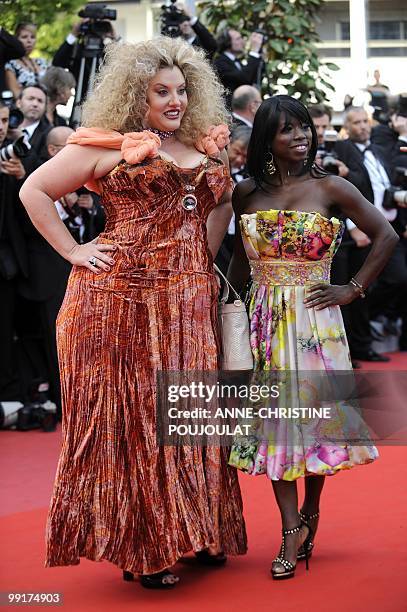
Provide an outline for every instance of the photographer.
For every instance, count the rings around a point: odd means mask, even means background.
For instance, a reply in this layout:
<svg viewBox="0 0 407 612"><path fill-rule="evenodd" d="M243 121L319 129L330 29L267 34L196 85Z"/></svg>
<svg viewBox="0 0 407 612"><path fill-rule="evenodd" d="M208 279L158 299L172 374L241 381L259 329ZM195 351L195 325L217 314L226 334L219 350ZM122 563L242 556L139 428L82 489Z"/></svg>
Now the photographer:
<svg viewBox="0 0 407 612"><path fill-rule="evenodd" d="M82 103L92 90L95 76L104 58L106 45L114 41L118 41L121 37L117 37L111 21L116 19L116 10L108 9L105 5L89 4L77 14L83 19L73 26L72 31L53 57L53 66L67 68L74 76L76 83L75 97L70 120L70 125L75 128L80 124L81 110Z"/></svg>
<svg viewBox="0 0 407 612"><path fill-rule="evenodd" d="M90 23L90 19L84 18L73 25L71 33L66 38L55 54L52 61L52 65L68 69L73 75L77 83L79 77L83 46L82 35L88 30ZM113 41L119 41L120 39L116 34L112 24L107 20L100 21L104 29L103 46ZM90 72L88 64L86 64L82 90L86 93L88 89Z"/></svg>
<svg viewBox="0 0 407 612"><path fill-rule="evenodd" d="M217 41L204 25L199 21L198 17L192 15L185 6L176 4L176 6L180 12L180 22L179 24L180 36L190 44L196 47L201 48L205 51L209 59L212 59L217 49Z"/></svg>
<svg viewBox="0 0 407 612"><path fill-rule="evenodd" d="M16 365L14 361L14 339L16 324L16 303L18 298L17 287L19 279L28 275L28 261L25 240L21 228L19 213L23 210L18 197L18 193L25 175L25 171L20 159L19 160L7 145L11 144L7 139L9 108L4 102L0 100L0 175L0 332L0 401L15 400L22 400L24 392L16 375ZM12 155L11 159L4 159Z"/></svg>
<svg viewBox="0 0 407 612"><path fill-rule="evenodd" d="M390 188L393 169L389 166L385 151L370 141L371 127L366 111L359 107L349 107L346 112L344 124L349 136L347 140L337 142L336 149L338 156L347 166L349 171L345 178L353 183L366 198L394 225L397 215L397 209L388 210L382 206L386 191ZM354 358L370 361L388 361L389 358L378 354L371 348L372 334L370 327L370 318L383 311L385 301L398 294L405 295L407 290L407 271L404 251L399 241L389 261L366 300L356 300L350 306L351 327L350 340L351 353ZM370 248L370 239L353 224L346 222L354 244L349 248L348 272L350 278L366 258ZM387 289L385 295L381 287L384 282Z"/></svg>
<svg viewBox="0 0 407 612"><path fill-rule="evenodd" d="M47 92L41 85L24 87L17 101L16 105L23 115L23 120L19 126L13 130L9 130L9 134L14 140L24 135L28 138L31 148L29 155L25 158L23 163L27 174L29 174L47 160L48 156L46 148L46 136L51 127L45 116L47 100Z"/></svg>
<svg viewBox="0 0 407 612"><path fill-rule="evenodd" d="M407 94L400 94L394 102L393 107L389 109L388 115L382 118L385 120L373 128L371 136L372 143L380 145L386 151L386 155L391 161L392 166L406 167L407 162L406 157L399 149L407 144ZM394 182L396 177L392 177Z"/></svg>
<svg viewBox="0 0 407 612"><path fill-rule="evenodd" d="M72 90L75 86L75 80L73 76L68 70L54 66L50 66L47 70L40 82L42 86L46 89L48 94L47 99L47 108L45 116L51 126L66 126L67 122L65 118L61 117L57 112L57 106L67 104L72 95Z"/></svg>
<svg viewBox="0 0 407 612"><path fill-rule="evenodd" d="M400 266L407 266L407 155L399 149L407 144L407 94L401 94L397 99L394 108L390 112L389 123L377 125L372 131L372 142L381 145L385 151L387 159L391 160L391 177L392 187L386 192L384 205L396 210L397 214L392 224L400 237L398 249L400 253ZM381 297L376 304L376 314L384 314L386 318L384 329L391 333L398 332L396 324L397 319L401 316L402 322L401 335L399 339L399 350L407 350L407 312L405 304L405 296L400 293L394 296L384 274L377 281L376 295Z"/></svg>
<svg viewBox="0 0 407 612"><path fill-rule="evenodd" d="M332 117L332 111L328 106L321 104L316 105L310 105L308 108L317 132L318 140L318 149L315 162L322 167L328 172L342 177L346 177L349 171L347 167L343 162L339 160L335 152L335 148L338 137L336 132L332 127L331 123Z"/></svg>
<svg viewBox="0 0 407 612"><path fill-rule="evenodd" d="M219 35L217 40L219 56L214 60L214 66L222 83L228 91L227 102L230 109L231 103L232 95L236 88L242 85L259 85L261 71L263 64L263 60L261 56L261 50L263 43L263 34L256 32L252 33L249 40L250 50L246 60L247 62L245 66L241 60L244 51L245 41L239 32L232 28L225 28Z"/></svg>

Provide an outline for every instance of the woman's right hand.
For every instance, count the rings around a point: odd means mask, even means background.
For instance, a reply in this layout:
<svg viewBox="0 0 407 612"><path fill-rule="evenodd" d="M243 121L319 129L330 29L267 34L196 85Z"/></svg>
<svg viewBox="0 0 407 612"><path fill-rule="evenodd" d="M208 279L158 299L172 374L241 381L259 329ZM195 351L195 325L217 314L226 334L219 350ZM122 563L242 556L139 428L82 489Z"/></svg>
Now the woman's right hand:
<svg viewBox="0 0 407 612"><path fill-rule="evenodd" d="M82 266L87 268L96 274L102 270L105 271L110 271L111 267L114 263L112 252L117 250L116 245L112 244L97 243L98 238L96 238L88 243L81 245L75 245L68 255L68 261L73 265L78 266Z"/></svg>

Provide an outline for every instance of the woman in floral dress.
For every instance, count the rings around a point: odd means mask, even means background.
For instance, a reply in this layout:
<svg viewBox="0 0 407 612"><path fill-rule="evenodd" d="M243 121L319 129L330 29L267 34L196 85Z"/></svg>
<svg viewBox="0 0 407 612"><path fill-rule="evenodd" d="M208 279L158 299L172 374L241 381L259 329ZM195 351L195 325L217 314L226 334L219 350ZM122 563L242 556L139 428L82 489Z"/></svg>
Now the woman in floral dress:
<svg viewBox="0 0 407 612"><path fill-rule="evenodd" d="M40 57L31 58L31 54L35 48L37 27L33 24L27 23L21 23L16 27L15 35L25 48L26 52L23 58L11 60L5 65L5 78L8 89L12 91L13 95L16 100L24 87L38 85L40 78L44 76L48 66L48 62L44 59Z"/></svg>
<svg viewBox="0 0 407 612"><path fill-rule="evenodd" d="M290 377L289 393L298 390L298 397L284 395L277 403L288 406L308 405L316 388L306 373L312 371L320 381L334 375L352 371L347 341L339 306L364 297L364 291L384 267L397 241L397 236L385 218L346 180L326 173L314 165L317 143L316 133L307 109L298 101L288 96L275 96L263 102L256 115L248 153L248 170L251 178L239 183L233 194L235 215L239 222L235 249L229 272L230 283L241 291L250 276L252 281L249 297L249 310L255 381L265 376L265 372L280 373L286 371ZM332 402L332 419L304 418L256 420L262 424L253 435L236 440L231 453L230 464L254 475L265 474L271 480L282 517L283 544L271 570L274 579L293 577L297 559L309 558L319 518L319 501L326 476L376 459L378 454L357 411L345 402ZM360 271L346 286L329 285L331 261L341 241L342 225L335 213L352 219L372 240L371 253ZM305 498L299 513L296 480L305 476Z"/></svg>

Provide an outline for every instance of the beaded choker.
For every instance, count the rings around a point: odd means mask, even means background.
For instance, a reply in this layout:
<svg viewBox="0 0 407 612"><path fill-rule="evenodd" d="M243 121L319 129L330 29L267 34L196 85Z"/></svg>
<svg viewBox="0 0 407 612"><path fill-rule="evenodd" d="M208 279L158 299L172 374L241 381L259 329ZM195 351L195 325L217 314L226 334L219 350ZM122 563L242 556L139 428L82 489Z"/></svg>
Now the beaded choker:
<svg viewBox="0 0 407 612"><path fill-rule="evenodd" d="M174 136L174 131L164 131L154 128L149 127L145 129L159 136L160 140L165 140L173 136Z"/></svg>

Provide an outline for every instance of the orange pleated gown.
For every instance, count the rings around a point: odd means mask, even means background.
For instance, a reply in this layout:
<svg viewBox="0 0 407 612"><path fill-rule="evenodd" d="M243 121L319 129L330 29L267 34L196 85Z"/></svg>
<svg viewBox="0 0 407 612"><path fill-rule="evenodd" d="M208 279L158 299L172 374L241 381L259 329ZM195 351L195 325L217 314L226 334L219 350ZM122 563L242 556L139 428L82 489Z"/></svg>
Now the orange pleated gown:
<svg viewBox="0 0 407 612"><path fill-rule="evenodd" d="M110 271L95 275L84 267L73 268L57 325L57 333L63 401L63 444L47 524L46 566L79 564L80 556L99 561L108 560L123 569L139 573L154 573L172 565L187 551L204 549L213 544L231 555L246 552L246 538L241 499L236 470L227 465L228 448L158 447L156 440L156 371L161 370L215 370L218 366L217 297L218 290L206 236L206 219L229 185L229 173L220 161L209 159L197 169L182 169L158 157L134 165L122 162L99 182L108 225L98 241L116 244L115 263ZM198 204L194 211L185 210L181 202L186 185L198 177L199 172L201 177L196 189Z"/></svg>

